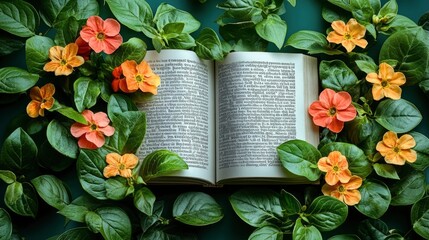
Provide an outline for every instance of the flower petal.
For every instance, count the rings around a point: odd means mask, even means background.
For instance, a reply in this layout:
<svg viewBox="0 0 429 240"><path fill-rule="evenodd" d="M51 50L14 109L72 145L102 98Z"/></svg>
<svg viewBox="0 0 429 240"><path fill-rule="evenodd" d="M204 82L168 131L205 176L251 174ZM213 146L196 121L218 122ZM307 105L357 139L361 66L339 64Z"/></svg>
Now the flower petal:
<svg viewBox="0 0 429 240"><path fill-rule="evenodd" d="M121 155L117 153L113 152L109 153L108 153L105 158L106 159L106 163L110 165L119 166L121 159Z"/></svg>
<svg viewBox="0 0 429 240"><path fill-rule="evenodd" d="M325 175L325 179L326 183L332 186L333 185L337 184L339 180L337 175L334 171L330 170L332 171L328 171Z"/></svg>
<svg viewBox="0 0 429 240"><path fill-rule="evenodd" d="M144 82L141 84L139 84L139 89L143 92L147 92L151 93L155 95L157 94L157 87L150 85Z"/></svg>
<svg viewBox="0 0 429 240"><path fill-rule="evenodd" d="M388 87L384 88L384 95L389 98L396 100L400 99L401 97L402 90L399 86L395 85L391 85Z"/></svg>
<svg viewBox="0 0 429 240"><path fill-rule="evenodd" d="M68 62L70 58L72 58L76 56L78 51L78 47L77 44L73 43L69 43L71 44L66 45L63 51L62 52L62 59L64 59Z"/></svg>
<svg viewBox="0 0 429 240"><path fill-rule="evenodd" d="M109 165L104 168L103 173L104 177L108 178L113 177L119 175L119 169L117 167L110 165Z"/></svg>
<svg viewBox="0 0 429 240"><path fill-rule="evenodd" d="M85 135L84 135L80 137L78 141L78 145L80 148L87 149L97 149L98 147L93 143L89 141L85 138Z"/></svg>
<svg viewBox="0 0 429 240"><path fill-rule="evenodd" d="M350 206L353 206L359 203L361 199L361 195L359 191L357 190L350 190L349 192L348 190L346 194L344 194L344 203Z"/></svg>
<svg viewBox="0 0 429 240"><path fill-rule="evenodd" d="M362 184L362 178L358 176L354 175L352 176L351 176L349 181L346 183L344 185L347 190L351 190L358 189Z"/></svg>
<svg viewBox="0 0 429 240"><path fill-rule="evenodd" d="M357 112L354 106L352 105L349 106L349 107L343 110L337 112L336 116L338 120L345 122L347 122L352 120L356 117L357 113Z"/></svg>
<svg viewBox="0 0 429 240"><path fill-rule="evenodd" d="M337 33L338 32L332 31L328 33L327 37L327 41L331 43L339 44L344 40L344 36Z"/></svg>
<svg viewBox="0 0 429 240"><path fill-rule="evenodd" d="M356 19L352 18L347 22L347 24L348 30L350 35L355 39L359 39L365 36L366 30L365 26L362 25L357 22Z"/></svg>
<svg viewBox="0 0 429 240"><path fill-rule="evenodd" d="M401 150L408 149L412 148L416 146L416 142L414 138L409 134L404 134L398 139L397 144L398 146Z"/></svg>
<svg viewBox="0 0 429 240"><path fill-rule="evenodd" d="M341 171L337 173L338 180L342 183L346 183L350 181L352 175L350 170L348 169L346 169Z"/></svg>
<svg viewBox="0 0 429 240"><path fill-rule="evenodd" d="M75 56L71 58L70 58L68 62L66 63L73 67L77 67L81 66L84 62L85 61L83 57L79 56Z"/></svg>
<svg viewBox="0 0 429 240"><path fill-rule="evenodd" d="M27 105L26 110L27 114L32 118L37 118L39 115L40 106L40 102L33 100Z"/></svg>
<svg viewBox="0 0 429 240"><path fill-rule="evenodd" d="M130 78L134 78L137 73L137 63L133 60L127 60L121 64L121 69L122 67L123 74L127 79Z"/></svg>
<svg viewBox="0 0 429 240"><path fill-rule="evenodd" d="M320 104L327 109L328 109L334 106L333 105L332 101L336 93L334 90L327 88L320 93L319 98Z"/></svg>
<svg viewBox="0 0 429 240"><path fill-rule="evenodd" d="M317 164L320 171L325 172L327 172L332 169L332 165L327 161L328 159L328 157L323 157L321 158L320 158Z"/></svg>
<svg viewBox="0 0 429 240"><path fill-rule="evenodd" d="M416 161L417 159L417 154L415 150L410 149L408 150L402 150L399 152L399 156L403 159L406 160L406 161L411 163Z"/></svg>
<svg viewBox="0 0 429 240"><path fill-rule="evenodd" d="M110 122L110 121L106 113L102 112L98 112L94 114L93 113L92 118L95 124L99 127L106 127Z"/></svg>
<svg viewBox="0 0 429 240"><path fill-rule="evenodd" d="M108 19L104 20L103 31L105 35L110 37L118 35L120 31L120 26L119 22L112 18L106 18Z"/></svg>
<svg viewBox="0 0 429 240"><path fill-rule="evenodd" d="M392 77L392 78L389 82L389 84L392 84L400 86L404 84L405 84L406 80L406 79L405 75L401 72L395 72Z"/></svg>
<svg viewBox="0 0 429 240"><path fill-rule="evenodd" d="M103 133L106 136L112 136L114 134L115 130L115 128L109 125L108 126L100 128L99 127L99 131Z"/></svg>
<svg viewBox="0 0 429 240"><path fill-rule="evenodd" d="M333 95L332 103L335 107L337 110L341 110L345 109L349 107L352 101L352 99L349 93L344 91L342 91Z"/></svg>
<svg viewBox="0 0 429 240"><path fill-rule="evenodd" d="M103 134L97 131L91 131L82 136L83 137L87 140L92 143L99 148L103 146L105 142L105 139Z"/></svg>
<svg viewBox="0 0 429 240"><path fill-rule="evenodd" d="M355 47L356 46L352 40L343 40L345 41L341 41L343 42L341 43L343 47L348 51L346 52L352 52L352 51Z"/></svg>
<svg viewBox="0 0 429 240"><path fill-rule="evenodd" d="M131 169L132 169L137 165L138 161L138 157L134 154L124 154L122 157L122 162L126 168Z"/></svg>
<svg viewBox="0 0 429 240"><path fill-rule="evenodd" d="M330 116L325 112L320 112L314 116L313 117L313 121L315 125L322 127L327 127L332 122L334 118Z"/></svg>
<svg viewBox="0 0 429 240"><path fill-rule="evenodd" d="M383 98L384 98L385 94L384 89L381 85L377 84L374 84L372 88L372 91L373 99L377 101Z"/></svg>
<svg viewBox="0 0 429 240"><path fill-rule="evenodd" d="M46 63L43 68L44 71L49 72L53 72L58 68L61 66L59 62L53 61Z"/></svg>
<svg viewBox="0 0 429 240"><path fill-rule="evenodd" d="M86 125L79 123L75 123L71 125L70 131L73 137L78 138L90 131L90 129L88 125Z"/></svg>
<svg viewBox="0 0 429 240"><path fill-rule="evenodd" d="M381 80L378 78L378 74L374 72L372 73L368 73L366 77L366 80L371 83L376 84L381 84Z"/></svg>
<svg viewBox="0 0 429 240"><path fill-rule="evenodd" d="M344 125L344 123L336 118L332 118L332 120L330 124L328 124L327 128L333 132L336 133L342 132L340 131L343 129Z"/></svg>
<svg viewBox="0 0 429 240"><path fill-rule="evenodd" d="M383 136L383 141L385 145L391 148L395 147L397 144L397 139L398 141L397 135L396 133L392 131L387 131Z"/></svg>
<svg viewBox="0 0 429 240"><path fill-rule="evenodd" d="M337 21L333 21L331 24L331 26L335 32L336 32L340 35L344 36L347 32L346 25L344 21L338 20Z"/></svg>
<svg viewBox="0 0 429 240"><path fill-rule="evenodd" d="M123 41L122 36L120 35L115 35L117 36L105 38L104 43L103 51L107 54L111 54L118 49L121 45Z"/></svg>

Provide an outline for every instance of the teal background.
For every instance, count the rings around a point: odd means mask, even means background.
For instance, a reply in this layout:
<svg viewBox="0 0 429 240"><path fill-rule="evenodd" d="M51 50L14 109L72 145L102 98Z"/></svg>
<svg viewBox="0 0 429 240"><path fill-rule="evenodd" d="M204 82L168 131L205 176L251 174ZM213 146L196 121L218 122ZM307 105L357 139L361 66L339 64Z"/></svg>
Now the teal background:
<svg viewBox="0 0 429 240"><path fill-rule="evenodd" d="M225 217L218 223L210 226L195 228L184 228L180 231L197 232L199 239L217 239L228 240L247 239L253 229L238 218L229 205L228 197L236 191L247 187L258 188L270 188L279 192L282 188L299 195L303 193L303 186L293 186L278 185L274 186L225 186L221 188L208 188L197 186L158 186L152 188L158 198L166 201L166 212L171 212L171 205L179 193L186 191L201 191L209 193L223 206ZM13 220L21 222L19 232L28 239L45 239L63 232L67 229L79 225L72 222L66 224L65 219L52 208L43 203L43 200L39 199L39 213L36 219L25 218L12 214ZM293 33L300 30L312 30L323 32L328 25L321 17L321 0L297 0L296 8L286 4L286 13L281 17L287 22L288 28L287 38ZM210 27L217 31L216 18L223 12L215 7L219 0L208 0L202 5L196 0L176 0L158 1L148 0L154 12L159 3L166 2L176 7L192 13L202 24L201 28ZM423 121L415 130L429 137L429 110L427 104L428 98L416 87L409 87L404 89L403 98L410 100L419 108L423 116ZM18 102L0 106L0 143L4 140L8 133L6 129L7 124L16 116L25 112L26 100L27 96L23 96ZM399 13L417 21L419 17L429 10L429 0L398 0ZM410 226L408 208L402 207L395 207L381 218L388 223L390 228L400 228L404 233L410 229L402 229L406 226ZM76 177L74 168L63 171L62 179L70 186L73 199L83 194ZM25 60L24 49L6 57L1 57L0 67L9 66L16 66L25 68ZM355 209L351 207L349 217L352 223L351 225L343 226L335 233L350 233L356 230L356 223L363 219L362 215L357 213ZM131 31L123 27L121 31L125 42L130 36ZM0 198L3 198L4 190L4 184L0 182ZM291 52L297 52L297 50L286 47L280 51ZM112 16L105 8L101 14L105 16ZM269 51L278 51L272 44ZM137 34L137 36L145 39L144 34ZM377 58L377 52L373 51L373 56ZM1 200L0 207L6 208ZM146 41L149 46L151 41ZM381 43L376 43L380 48ZM408 216L403 216L404 212ZM428 171L426 173L428 180Z"/></svg>

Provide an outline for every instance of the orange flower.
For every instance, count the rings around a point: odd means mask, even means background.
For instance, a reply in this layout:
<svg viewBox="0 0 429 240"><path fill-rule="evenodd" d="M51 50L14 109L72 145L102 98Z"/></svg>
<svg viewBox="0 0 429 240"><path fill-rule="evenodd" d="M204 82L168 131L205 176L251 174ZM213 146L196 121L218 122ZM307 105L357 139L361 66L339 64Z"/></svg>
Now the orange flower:
<svg viewBox="0 0 429 240"><path fill-rule="evenodd" d="M376 146L376 150L380 152L380 153L384 158L387 163L391 164L400 165L404 165L406 161L410 163L415 162L417 158L417 154L415 150L411 149L417 144L414 139L411 135L407 134L402 135L399 140L396 133L391 131L387 131L383 136L382 141L378 142Z"/></svg>
<svg viewBox="0 0 429 240"><path fill-rule="evenodd" d="M112 74L114 78L111 84L114 92L118 92L120 90L125 93L129 93L132 91L128 90L128 88L127 83L124 75L123 74L122 68L120 65L113 70Z"/></svg>
<svg viewBox="0 0 429 240"><path fill-rule="evenodd" d="M346 48L347 52L351 52L355 47L356 45L362 48L366 47L368 43L364 38L366 32L366 28L362 25L358 23L355 19L351 18L346 24L340 20L332 22L331 26L334 31L332 31L328 34L327 39L329 42L337 44L342 44L343 47Z"/></svg>
<svg viewBox="0 0 429 240"><path fill-rule="evenodd" d="M113 136L115 129L109 125L110 121L108 118L106 113L102 112L94 113L89 110L85 110L81 113L88 122L87 124L78 123L74 123L71 127L71 134L75 137L79 139L78 144L80 148L95 149L99 148L104 145L105 141L104 136Z"/></svg>
<svg viewBox="0 0 429 240"><path fill-rule="evenodd" d="M379 100L385 97L391 98L396 100L401 98L402 89L399 86L403 85L406 81L405 75L401 72L394 72L393 67L386 63L381 63L379 66L379 73L371 73L367 74L366 79L368 82L373 83L372 91L373 99L375 100Z"/></svg>
<svg viewBox="0 0 429 240"><path fill-rule="evenodd" d="M138 162L138 158L136 155L132 154L125 154L121 156L120 154L116 153L110 153L106 155L106 161L108 165L104 168L103 175L107 178L113 177L119 175L125 178L130 178L132 175L132 169L135 168Z"/></svg>
<svg viewBox="0 0 429 240"><path fill-rule="evenodd" d="M353 175L347 183L343 183L339 182L333 186L326 184L325 183L322 187L322 192L324 195L331 196L338 199L348 205L351 206L355 205L359 203L361 199L361 195L358 189L362 184L362 180L359 176Z"/></svg>
<svg viewBox="0 0 429 240"><path fill-rule="evenodd" d="M88 42L89 46L97 53L103 51L107 54L111 54L117 49L119 48L123 40L120 34L120 24L114 19L108 17L105 21L98 16L92 16L87 19L87 22L80 32L80 35L84 41Z"/></svg>
<svg viewBox="0 0 429 240"><path fill-rule="evenodd" d="M352 102L350 94L344 91L336 93L336 92L330 89L326 89L321 92L319 96L319 100L312 103L309 108L309 113L313 118L313 122L317 125L322 127L326 127L333 132L338 133L342 130L344 126L344 122L350 121L354 119L357 113L355 108L352 104Z"/></svg>
<svg viewBox="0 0 429 240"><path fill-rule="evenodd" d="M29 104L28 104L26 109L27 113L30 117L35 118L39 116L44 116L44 109L51 109L55 101L54 97L53 96L55 92L55 87L53 84L49 83L40 88L37 86L33 87L30 91L30 98L32 99Z"/></svg>
<svg viewBox="0 0 429 240"><path fill-rule="evenodd" d="M139 65L133 60L128 60L121 64L124 76L126 77L126 81L129 91L137 91L139 88L143 92L149 92L153 94L157 94L157 88L160 84L160 78L157 74L153 73L153 72L149 65L146 61L142 61Z"/></svg>
<svg viewBox="0 0 429 240"><path fill-rule="evenodd" d="M64 47L56 46L50 48L49 53L49 57L51 61L45 64L43 70L50 72L55 72L55 76L62 75L68 76L73 72L73 68L82 65L84 62L84 58L78 55L77 57L78 47L75 43L71 43Z"/></svg>
<svg viewBox="0 0 429 240"><path fill-rule="evenodd" d="M325 179L326 183L330 185L334 185L338 183L338 182L345 183L349 181L351 177L351 172L348 168L348 163L346 157L338 151L331 151L327 157L322 157L318 162L318 167L322 172L326 172Z"/></svg>

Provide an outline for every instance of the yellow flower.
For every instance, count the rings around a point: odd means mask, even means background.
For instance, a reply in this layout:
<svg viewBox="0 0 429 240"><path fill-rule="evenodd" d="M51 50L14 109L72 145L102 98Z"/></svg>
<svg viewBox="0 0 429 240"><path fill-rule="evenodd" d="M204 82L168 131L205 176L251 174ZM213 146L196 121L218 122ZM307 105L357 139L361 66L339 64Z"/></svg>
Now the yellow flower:
<svg viewBox="0 0 429 240"><path fill-rule="evenodd" d="M326 183L330 185L334 185L338 183L338 182L345 183L349 181L351 177L351 172L348 168L348 163L346 157L338 151L333 151L326 157L322 157L318 162L318 167L321 171L326 172L325 179Z"/></svg>
<svg viewBox="0 0 429 240"><path fill-rule="evenodd" d="M347 52L351 52L355 47L356 45L362 48L366 47L368 43L364 38L366 32L366 28L362 25L358 23L355 19L351 18L346 25L342 20L333 21L331 25L334 31L332 31L328 34L327 39L330 43L341 44L345 49L346 47Z"/></svg>
<svg viewBox="0 0 429 240"><path fill-rule="evenodd" d="M412 149L416 144L415 140L411 135L407 134L402 135L398 140L397 133L389 131L384 134L382 141L378 142L376 146L376 150L380 152L380 153L384 158L387 163L398 165L404 165L406 161L411 163L416 161L417 157L416 151Z"/></svg>
<svg viewBox="0 0 429 240"><path fill-rule="evenodd" d="M326 184L325 183L322 187L322 192L324 195L331 196L338 199L348 205L351 206L355 205L359 203L361 199L361 195L358 189L362 184L362 180L363 179L358 176L353 175L349 180L348 182L344 183L339 182L333 186Z"/></svg>
<svg viewBox="0 0 429 240"><path fill-rule="evenodd" d="M366 79L368 82L373 83L372 91L373 99L375 100L379 100L385 97L391 98L396 100L401 98L402 89L399 86L403 85L406 81L405 75L401 72L394 72L393 67L386 63L381 63L379 66L379 73L371 73L367 74Z"/></svg>
<svg viewBox="0 0 429 240"><path fill-rule="evenodd" d="M50 48L49 53L49 57L51 61L45 64L43 70L50 72L55 72L55 76L62 75L68 76L73 72L73 68L82 65L84 62L84 58L80 56L77 56L78 48L77 44L71 43L64 47L59 46L55 46Z"/></svg>
<svg viewBox="0 0 429 240"><path fill-rule="evenodd" d="M40 88L37 86L33 87L30 91L30 98L32 99L26 108L27 113L30 117L35 118L39 116L44 116L44 109L51 109L53 105L55 100L53 96L55 92L55 87L53 84L49 83Z"/></svg>
<svg viewBox="0 0 429 240"><path fill-rule="evenodd" d="M106 161L108 165L104 168L103 175L107 178L113 177L119 175L125 178L130 178L132 175L132 169L135 168L138 162L138 158L136 155L132 154L125 154L121 156L120 154L116 153L110 153L106 155Z"/></svg>

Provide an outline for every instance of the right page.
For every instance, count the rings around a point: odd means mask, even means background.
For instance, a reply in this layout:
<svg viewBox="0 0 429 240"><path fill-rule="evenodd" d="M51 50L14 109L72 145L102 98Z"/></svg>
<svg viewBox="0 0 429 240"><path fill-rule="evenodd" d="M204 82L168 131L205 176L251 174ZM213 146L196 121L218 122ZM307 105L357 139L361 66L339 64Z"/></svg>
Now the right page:
<svg viewBox="0 0 429 240"><path fill-rule="evenodd" d="M301 54L258 52L235 52L229 54L225 60L217 63L216 68L216 157L217 180L221 183L238 183L243 182L264 183L268 181L283 181L293 183L307 182L304 178L296 176L288 172L282 167L277 155L276 147L287 140L298 139L305 140L317 146L319 139L318 128L313 125L307 111L309 104L318 98L317 59Z"/></svg>

